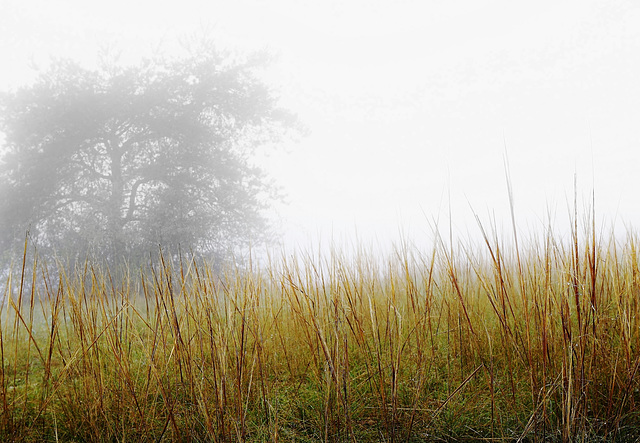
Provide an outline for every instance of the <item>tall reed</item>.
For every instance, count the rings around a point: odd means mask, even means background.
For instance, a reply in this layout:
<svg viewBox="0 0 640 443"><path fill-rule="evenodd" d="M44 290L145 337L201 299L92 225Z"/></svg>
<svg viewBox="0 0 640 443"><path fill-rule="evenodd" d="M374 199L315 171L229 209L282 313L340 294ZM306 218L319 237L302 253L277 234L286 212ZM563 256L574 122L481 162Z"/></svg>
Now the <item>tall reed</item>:
<svg viewBox="0 0 640 443"><path fill-rule="evenodd" d="M403 242L385 259L362 251L350 257L337 250L324 256L301 253L271 259L266 267L231 268L222 274L194 258L161 256L143 270L110 270L88 262L74 269L52 268L24 255L21 266L5 281L0 326L0 437L4 440L39 441L171 440L184 441L420 441L478 439L569 441L596 439L631 439L640 437L639 335L640 287L637 234L629 232L624 241L598 231L593 217L581 221L574 213L570 235L563 239L550 228L526 241L515 235L505 241L493 224L480 224L484 244L439 241L427 252Z"/></svg>

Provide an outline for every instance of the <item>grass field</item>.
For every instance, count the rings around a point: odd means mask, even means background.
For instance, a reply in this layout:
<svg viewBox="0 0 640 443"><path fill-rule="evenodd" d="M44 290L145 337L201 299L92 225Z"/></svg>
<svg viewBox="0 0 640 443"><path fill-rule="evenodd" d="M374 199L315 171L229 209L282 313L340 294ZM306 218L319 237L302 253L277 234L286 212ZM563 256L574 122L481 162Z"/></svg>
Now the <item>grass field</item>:
<svg viewBox="0 0 640 443"><path fill-rule="evenodd" d="M231 270L220 276L209 266L185 259L159 259L157 265L117 275L89 263L72 270L48 270L43 266L17 267L5 284L0 330L0 440L35 441L441 441L631 441L640 438L640 396L639 369L640 273L638 263L638 236L630 232L623 241L596 231L595 222L572 220L571 235L564 238L550 231L525 241L511 234L506 241L494 230L485 230L485 244L439 242L431 251L403 244L385 260L372 254L278 257L262 269Z"/></svg>

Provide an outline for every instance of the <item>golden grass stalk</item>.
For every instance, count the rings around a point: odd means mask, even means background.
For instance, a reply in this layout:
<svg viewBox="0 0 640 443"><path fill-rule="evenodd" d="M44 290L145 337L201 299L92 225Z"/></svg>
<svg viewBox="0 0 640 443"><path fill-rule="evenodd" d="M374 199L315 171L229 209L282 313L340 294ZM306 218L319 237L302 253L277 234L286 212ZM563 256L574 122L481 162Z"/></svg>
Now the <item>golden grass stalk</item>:
<svg viewBox="0 0 640 443"><path fill-rule="evenodd" d="M0 319L0 437L5 440L43 441L50 440L321 441L420 441L468 439L556 440L573 441L577 436L626 439L638 437L639 368L640 279L636 234L630 231L624 240L597 232L593 216L580 221L574 211L569 238L557 238L551 229L525 243L514 230L513 241L502 241L494 224L480 226L484 244L446 244L442 239L427 252L404 242L384 259L361 250L352 258L334 249L328 256L296 255L272 260L262 269L253 264L221 272L194 257L160 255L146 268L135 272L107 269L88 262L76 269L52 268L31 257L26 246L19 271L5 281Z"/></svg>

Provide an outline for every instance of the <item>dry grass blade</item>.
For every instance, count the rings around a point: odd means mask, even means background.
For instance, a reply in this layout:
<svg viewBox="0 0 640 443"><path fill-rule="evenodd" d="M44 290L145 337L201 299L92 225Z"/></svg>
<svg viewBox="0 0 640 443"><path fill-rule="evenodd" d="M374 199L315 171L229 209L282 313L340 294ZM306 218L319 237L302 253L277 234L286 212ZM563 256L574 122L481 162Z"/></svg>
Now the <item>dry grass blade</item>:
<svg viewBox="0 0 640 443"><path fill-rule="evenodd" d="M632 232L624 242L612 237L606 244L592 217L585 218L582 232L574 210L569 238L557 238L549 227L540 239L525 243L514 230L512 242L501 241L494 221L488 229L478 220L484 244L444 244L437 231L438 245L428 252L404 243L384 259L360 250L354 258L334 250L329 258L308 254L221 271L196 258L163 256L133 277L127 270L114 271L89 262L77 268L48 268L24 251L21 270L6 280L0 319L0 439L31 441L155 440L232 441L293 441L520 440L583 436L629 440L640 438L639 351L640 279L636 237ZM487 377L477 377L484 367Z"/></svg>

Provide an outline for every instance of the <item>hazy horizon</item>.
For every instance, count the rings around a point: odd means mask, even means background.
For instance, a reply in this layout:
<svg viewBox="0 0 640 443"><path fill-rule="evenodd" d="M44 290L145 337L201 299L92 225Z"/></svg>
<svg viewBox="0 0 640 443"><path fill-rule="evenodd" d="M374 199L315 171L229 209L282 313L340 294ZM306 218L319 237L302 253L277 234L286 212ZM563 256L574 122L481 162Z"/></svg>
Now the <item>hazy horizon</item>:
<svg viewBox="0 0 640 443"><path fill-rule="evenodd" d="M286 246L357 236L366 242L396 241L403 236L419 242L429 236L435 219L448 229L450 212L455 233L477 232L473 210L484 220L495 217L497 224L511 229L505 163L507 159L518 225L525 232L541 228L551 213L562 226L576 193L580 208L590 205L593 191L597 220L623 228L640 226L640 208L637 203L636 166L640 160L640 3L597 0L517 4L503 0L482 2L462 1L271 1L206 2L190 0L171 6L149 2L90 4L74 0L57 2L5 0L0 31L0 90L12 89L33 80L36 67L45 68L51 57L69 57L91 67L101 49L112 47L125 63L132 63L160 48L169 54L177 50L181 38L207 29L221 47L242 51L267 50L276 57L265 77L281 95L282 105L298 114L310 134L257 159L287 195L288 204L274 208L274 218L280 220Z"/></svg>

